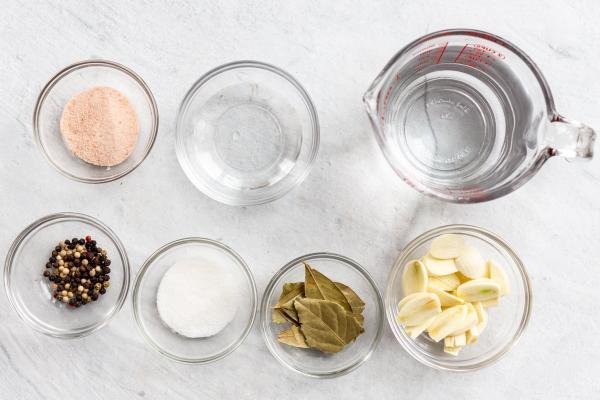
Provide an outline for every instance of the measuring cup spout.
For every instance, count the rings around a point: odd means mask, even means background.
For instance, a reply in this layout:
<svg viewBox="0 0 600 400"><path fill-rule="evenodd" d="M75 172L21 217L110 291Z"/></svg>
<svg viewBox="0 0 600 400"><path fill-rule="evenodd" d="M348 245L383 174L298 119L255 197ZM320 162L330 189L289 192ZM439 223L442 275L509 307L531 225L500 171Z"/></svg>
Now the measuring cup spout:
<svg viewBox="0 0 600 400"><path fill-rule="evenodd" d="M575 121L570 121L560 115L553 119L545 133L545 144L547 148L552 156L556 155L561 156L569 160L590 160L593 156L593 150L596 134L593 129L586 125Z"/></svg>

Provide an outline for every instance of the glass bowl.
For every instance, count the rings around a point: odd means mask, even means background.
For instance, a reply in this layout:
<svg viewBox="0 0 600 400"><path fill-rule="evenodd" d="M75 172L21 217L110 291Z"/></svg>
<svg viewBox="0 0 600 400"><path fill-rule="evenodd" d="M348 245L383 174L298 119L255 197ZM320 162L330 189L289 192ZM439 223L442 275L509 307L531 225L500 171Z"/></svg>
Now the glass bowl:
<svg viewBox="0 0 600 400"><path fill-rule="evenodd" d="M261 306L261 326L264 339L269 350L278 361L285 366L306 376L318 378L331 378L347 374L362 365L370 356L377 346L381 338L383 323L383 300L375 282L366 270L354 261L344 256L328 253L313 253L292 260L277 272L270 281L264 293ZM356 340L337 353L329 354L314 350L293 347L280 343L277 339L277 334L288 326L271 323L271 308L277 303L284 283L304 281L304 267L303 262L307 262L313 267L331 279L344 284L353 289L366 304L364 313L365 319L364 324L365 332L359 336Z"/></svg>
<svg viewBox="0 0 600 400"><path fill-rule="evenodd" d="M57 338L72 338L86 336L102 328L121 308L127 295L130 281L130 267L126 252L120 240L111 229L95 218L86 215L73 213L59 213L46 216L32 223L19 234L10 247L5 263L4 276L5 288L10 305L25 322L35 330ZM51 252L59 241L74 237L84 237L88 235L97 241L99 247L106 249L111 262L110 281L111 285L97 301L78 308L69 308L63 303L53 301L48 280L42 275Z"/></svg>
<svg viewBox="0 0 600 400"><path fill-rule="evenodd" d="M47 160L62 174L77 181L87 183L102 183L119 179L138 167L147 156L153 146L158 130L158 109L150 89L140 76L125 66L107 60L88 60L69 65L52 77L39 94L34 110L33 121L34 137ZM127 159L118 165L110 167L103 167L90 164L80 159L71 152L64 141L59 127L63 109L72 96L95 86L107 86L115 88L126 96L137 114L139 128L137 142L133 151Z"/></svg>
<svg viewBox="0 0 600 400"><path fill-rule="evenodd" d="M397 340L408 353L423 364L441 370L464 372L481 369L492 364L500 359L515 345L522 334L529 320L532 304L531 285L523 263L509 245L496 235L479 227L464 225L448 225L427 231L410 242L401 252L390 274L385 295L386 317ZM489 315L488 324L476 343L465 346L457 357L443 352L443 344L433 342L426 334L422 334L416 339L411 339L396 319L399 301L404 297L401 286L402 272L408 261L419 258L427 253L433 239L440 235L449 233L461 235L471 244L479 250L485 259L493 259L503 267L509 279L511 292L506 296L502 297L498 306L487 309Z"/></svg>
<svg viewBox="0 0 600 400"><path fill-rule="evenodd" d="M136 278L133 291L133 309L135 320L142 335L148 344L162 354L174 360L186 363L203 364L218 360L228 355L241 345L249 333L255 319L257 304L257 292L253 276L249 268L242 258L230 248L219 242L202 238L184 238L167 244L155 251L143 264ZM199 257L218 260L231 270L234 278L238 279L242 289L240 296L247 301L241 303L233 320L221 331L215 335L204 338L188 338L175 333L163 323L157 310L156 297L158 288L163 276L177 260Z"/></svg>
<svg viewBox="0 0 600 400"><path fill-rule="evenodd" d="M239 61L218 67L207 73L196 82L187 93L179 109L176 131L176 151L179 163L190 180L198 189L213 199L229 205L254 205L274 200L282 196L305 179L315 159L319 144L319 125L316 111L308 94L294 78L275 66L253 61Z"/></svg>

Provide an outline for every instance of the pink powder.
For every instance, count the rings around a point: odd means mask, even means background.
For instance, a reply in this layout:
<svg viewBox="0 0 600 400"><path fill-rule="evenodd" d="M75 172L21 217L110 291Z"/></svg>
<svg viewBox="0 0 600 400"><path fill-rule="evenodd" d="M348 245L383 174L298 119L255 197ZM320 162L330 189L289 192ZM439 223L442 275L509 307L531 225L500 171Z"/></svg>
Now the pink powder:
<svg viewBox="0 0 600 400"><path fill-rule="evenodd" d="M136 145L138 133L138 120L134 109L126 97L119 91L109 87L94 87L72 97L65 106L60 122L60 131L69 149L79 158L91 164L99 166L113 166L119 164L129 157Z"/></svg>

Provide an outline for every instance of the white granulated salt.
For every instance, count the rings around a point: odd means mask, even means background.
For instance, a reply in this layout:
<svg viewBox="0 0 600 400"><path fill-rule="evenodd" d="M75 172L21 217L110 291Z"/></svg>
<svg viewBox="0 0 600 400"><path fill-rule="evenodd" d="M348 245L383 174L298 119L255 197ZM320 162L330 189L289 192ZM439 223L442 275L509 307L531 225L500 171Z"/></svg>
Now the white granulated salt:
<svg viewBox="0 0 600 400"><path fill-rule="evenodd" d="M165 273L159 285L157 296L157 306L160 317L165 324L176 333L189 338L196 338L213 336L225 328L233 319L240 303L239 292L239 283L232 277L227 268L212 261L201 259L191 259L178 261Z"/></svg>

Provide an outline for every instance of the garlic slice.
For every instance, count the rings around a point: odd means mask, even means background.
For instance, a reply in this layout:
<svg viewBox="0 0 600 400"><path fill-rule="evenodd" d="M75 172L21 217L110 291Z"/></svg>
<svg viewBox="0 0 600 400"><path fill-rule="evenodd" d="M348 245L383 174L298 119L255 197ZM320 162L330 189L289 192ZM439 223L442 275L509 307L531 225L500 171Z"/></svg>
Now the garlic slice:
<svg viewBox="0 0 600 400"><path fill-rule="evenodd" d="M462 252L465 245L465 242L462 236L454 234L444 234L437 237L432 241L430 250L430 254L434 257L440 259L453 259L459 257Z"/></svg>
<svg viewBox="0 0 600 400"><path fill-rule="evenodd" d="M404 295L407 295L418 292L425 292L428 285L428 278L427 271L423 263L417 260L412 260L406 264L402 272L402 287Z"/></svg>
<svg viewBox="0 0 600 400"><path fill-rule="evenodd" d="M470 245L466 245L463 250L463 251L455 260L456 267L460 273L469 278L474 279L485 277L487 270L485 261L477 249Z"/></svg>
<svg viewBox="0 0 600 400"><path fill-rule="evenodd" d="M424 292L420 293L415 293L408 296L399 303L399 311L396 319L404 326L415 326L423 323L430 318L435 316L441 312L441 305L438 297L431 293Z"/></svg>
<svg viewBox="0 0 600 400"><path fill-rule="evenodd" d="M484 302L489 300L493 300L498 298L500 294L500 286L494 281L488 278L479 278L461 284L457 289L457 296L468 302Z"/></svg>
<svg viewBox="0 0 600 400"><path fill-rule="evenodd" d="M428 282L428 288L435 288L444 291L450 291L454 290L460 286L461 282L455 274L449 274L451 275L437 276L433 276L429 277Z"/></svg>
<svg viewBox="0 0 600 400"><path fill-rule="evenodd" d="M438 276L448 275L457 272L457 268L453 259L439 259L434 257L429 253L422 257L422 261L426 268L429 275Z"/></svg>
<svg viewBox="0 0 600 400"><path fill-rule="evenodd" d="M500 295L504 296L510 293L510 286L509 279L505 271L497 263L492 260L488 260L486 265L488 272L488 277L498 283L500 287Z"/></svg>

